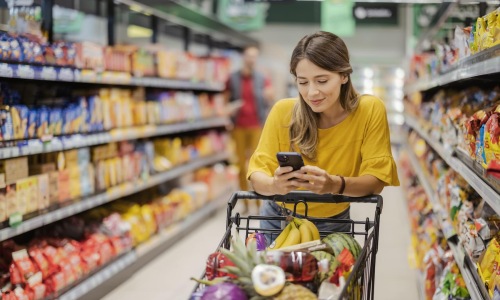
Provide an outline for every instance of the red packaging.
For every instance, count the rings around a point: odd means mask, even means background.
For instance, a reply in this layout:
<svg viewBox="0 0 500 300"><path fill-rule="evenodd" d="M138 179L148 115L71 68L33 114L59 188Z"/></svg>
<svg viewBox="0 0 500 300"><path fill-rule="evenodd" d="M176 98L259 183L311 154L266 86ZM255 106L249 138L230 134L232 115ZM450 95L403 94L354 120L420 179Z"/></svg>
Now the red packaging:
<svg viewBox="0 0 500 300"><path fill-rule="evenodd" d="M59 266L61 261L62 261L62 255L65 253L62 253L59 249L49 245L46 245L42 250L42 251L49 263L50 268L48 273L50 274L54 274L54 273L59 271L60 270Z"/></svg>
<svg viewBox="0 0 500 300"><path fill-rule="evenodd" d="M88 249L84 249L81 254L81 257L85 265L85 267L88 272L94 270L99 264L100 256L94 248L90 248Z"/></svg>
<svg viewBox="0 0 500 300"><path fill-rule="evenodd" d="M315 257L309 253L297 251L291 252L274 251L267 253L266 260L268 264L272 264L280 267L284 270L287 277L287 281L294 282L309 282L313 281L315 277L318 272L318 263Z"/></svg>
<svg viewBox="0 0 500 300"><path fill-rule="evenodd" d="M45 282L47 288L47 292L48 294L52 294L56 293L60 290L65 287L65 277L63 272L58 272L46 279Z"/></svg>
<svg viewBox="0 0 500 300"><path fill-rule="evenodd" d="M61 264L62 271L64 275L64 281L66 285L69 285L76 281L78 277L77 276L74 271L73 266L68 260L64 260L62 266Z"/></svg>
<svg viewBox="0 0 500 300"><path fill-rule="evenodd" d="M14 291L15 294L18 300L30 300L34 297L30 297L29 292L20 287L17 287Z"/></svg>
<svg viewBox="0 0 500 300"><path fill-rule="evenodd" d="M30 258L26 249L23 249L12 253L13 261L15 264L20 274L23 281L24 283L25 281L36 273L36 269L33 263Z"/></svg>
<svg viewBox="0 0 500 300"><path fill-rule="evenodd" d="M47 278L50 274L51 269L50 266L49 262L43 254L42 250L41 249L32 247L29 251L29 254L35 264L41 272L43 278Z"/></svg>
<svg viewBox="0 0 500 300"><path fill-rule="evenodd" d="M18 269L16 265L13 262L10 266L9 270L10 276L10 281L12 285L16 285L21 284L23 283L23 279L21 273Z"/></svg>
<svg viewBox="0 0 500 300"><path fill-rule="evenodd" d="M12 291L8 291L1 294L1 299L4 300L18 300L18 299L14 292Z"/></svg>
<svg viewBox="0 0 500 300"><path fill-rule="evenodd" d="M85 264L79 254L74 253L73 255L72 253L68 259L68 260L72 267L73 271L77 278L79 278L83 277L85 273L87 273L86 267Z"/></svg>
<svg viewBox="0 0 500 300"><path fill-rule="evenodd" d="M26 290L28 294L29 294L31 299L35 300L39 300L44 298L46 294L46 287L42 282L42 272L38 272L28 280L28 285L26 286Z"/></svg>
<svg viewBox="0 0 500 300"><path fill-rule="evenodd" d="M228 259L225 255L220 252L215 252L210 254L207 260L206 265L206 276L208 280L212 280L215 278L220 277L229 276L236 279L236 276L232 274L228 274L224 272L220 271L220 269L229 266L235 266L233 262Z"/></svg>

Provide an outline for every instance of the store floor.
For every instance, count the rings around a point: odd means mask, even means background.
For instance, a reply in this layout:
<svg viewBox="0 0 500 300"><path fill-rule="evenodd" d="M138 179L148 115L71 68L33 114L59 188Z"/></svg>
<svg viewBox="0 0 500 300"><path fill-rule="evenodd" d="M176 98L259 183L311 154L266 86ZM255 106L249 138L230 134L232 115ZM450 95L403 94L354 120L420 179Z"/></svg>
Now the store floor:
<svg viewBox="0 0 500 300"><path fill-rule="evenodd" d="M221 209L215 216L201 224L198 229L194 231L136 273L127 281L118 287L103 299L108 300L127 300L146 299L150 300L171 299L188 299L195 283L188 278L193 277L199 277L203 270L206 257L214 251L222 236L225 225L225 210ZM408 259L408 250L410 239L405 198L400 188L388 187L383 191L384 207L381 217L381 229L379 251L377 257L376 285L375 289L376 299L391 300L402 299L411 300L418 299L416 271L409 268ZM367 216L372 216L374 211L370 205L353 205L351 209L351 218L362 220Z"/></svg>

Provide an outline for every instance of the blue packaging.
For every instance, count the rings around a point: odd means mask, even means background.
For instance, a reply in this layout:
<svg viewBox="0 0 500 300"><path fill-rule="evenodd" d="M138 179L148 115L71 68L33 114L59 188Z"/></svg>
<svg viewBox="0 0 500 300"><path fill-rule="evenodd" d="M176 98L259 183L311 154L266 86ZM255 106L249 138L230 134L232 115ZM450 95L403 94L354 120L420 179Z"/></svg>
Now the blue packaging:
<svg viewBox="0 0 500 300"><path fill-rule="evenodd" d="M8 140L12 140L14 135L13 127L12 118L10 111L5 109L0 109L0 113L2 120L2 128L1 126L3 140L8 141Z"/></svg>
<svg viewBox="0 0 500 300"><path fill-rule="evenodd" d="M22 62L23 58L21 45L17 39L18 38L10 37L9 37L8 41L9 41L11 53L10 58L10 60L18 62Z"/></svg>
<svg viewBox="0 0 500 300"><path fill-rule="evenodd" d="M97 132L104 131L103 112L102 102L98 96L92 96L88 98L88 113L87 118L90 125L89 131L92 132Z"/></svg>
<svg viewBox="0 0 500 300"><path fill-rule="evenodd" d="M38 109L37 130L37 138L41 138L49 134L49 109L46 107L41 107Z"/></svg>
<svg viewBox="0 0 500 300"><path fill-rule="evenodd" d="M9 35L6 33L4 33L0 35L0 59L3 60L9 60L11 56L11 48L9 40Z"/></svg>
<svg viewBox="0 0 500 300"><path fill-rule="evenodd" d="M49 130L51 134L56 135L61 135L62 133L63 122L62 115L62 109L60 108L53 108L50 110L49 117L49 125L50 129Z"/></svg>

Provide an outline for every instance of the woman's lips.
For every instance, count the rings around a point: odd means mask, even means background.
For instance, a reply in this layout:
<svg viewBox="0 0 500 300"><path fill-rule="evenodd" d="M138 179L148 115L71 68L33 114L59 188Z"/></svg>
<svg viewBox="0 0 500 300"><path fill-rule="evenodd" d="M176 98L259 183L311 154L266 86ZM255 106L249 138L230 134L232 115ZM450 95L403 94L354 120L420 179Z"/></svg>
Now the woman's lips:
<svg viewBox="0 0 500 300"><path fill-rule="evenodd" d="M310 100L311 104L315 106L317 106L321 104L323 100L324 99L321 99L317 100Z"/></svg>

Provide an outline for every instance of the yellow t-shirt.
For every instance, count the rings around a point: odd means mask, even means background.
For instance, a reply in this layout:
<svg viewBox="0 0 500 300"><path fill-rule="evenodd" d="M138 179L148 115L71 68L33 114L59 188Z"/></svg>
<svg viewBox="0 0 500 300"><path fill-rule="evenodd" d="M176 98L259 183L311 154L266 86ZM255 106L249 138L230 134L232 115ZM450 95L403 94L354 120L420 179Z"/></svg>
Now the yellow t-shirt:
<svg viewBox="0 0 500 300"><path fill-rule="evenodd" d="M379 98L364 94L360 99L358 107L343 121L335 126L325 129L318 129L319 143L317 150L317 157L315 162L303 157L305 164L320 167L332 175L341 175L345 177L357 177L368 174L376 177L388 185L398 186L399 182L395 163L391 153L390 135L384 103ZM293 109L297 99L284 99L277 102L271 110L265 123L258 146L250 159L247 178L253 173L259 171L273 177L278 165L275 153L290 150L289 126ZM316 217L328 217L337 215L349 207L348 203L335 204L309 203L308 215ZM299 205L296 213L304 214L303 206ZM288 208L293 210L293 205L287 205Z"/></svg>

